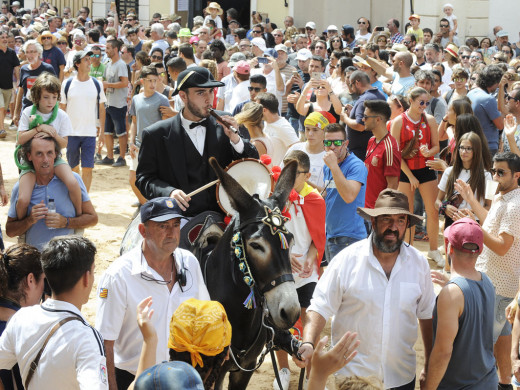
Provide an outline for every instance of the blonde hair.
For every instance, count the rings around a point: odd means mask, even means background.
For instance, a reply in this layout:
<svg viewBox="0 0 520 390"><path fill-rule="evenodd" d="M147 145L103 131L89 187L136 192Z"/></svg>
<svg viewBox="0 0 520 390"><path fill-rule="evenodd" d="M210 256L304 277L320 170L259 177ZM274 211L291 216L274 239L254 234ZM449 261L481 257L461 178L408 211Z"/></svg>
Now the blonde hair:
<svg viewBox="0 0 520 390"><path fill-rule="evenodd" d="M246 127L251 125L254 126L263 127L262 123L263 117L263 107L261 104L254 102L250 102L245 104L241 112L235 116L235 119L239 125L244 124Z"/></svg>
<svg viewBox="0 0 520 390"><path fill-rule="evenodd" d="M373 377L366 377L353 376L346 378L343 382L339 384L338 389L341 390L382 390L383 388L381 382L377 378Z"/></svg>
<svg viewBox="0 0 520 390"><path fill-rule="evenodd" d="M205 60L201 60L199 64L200 66L208 69L212 75L215 80L219 79L218 78L218 72L217 65L216 61L212 60L204 59Z"/></svg>

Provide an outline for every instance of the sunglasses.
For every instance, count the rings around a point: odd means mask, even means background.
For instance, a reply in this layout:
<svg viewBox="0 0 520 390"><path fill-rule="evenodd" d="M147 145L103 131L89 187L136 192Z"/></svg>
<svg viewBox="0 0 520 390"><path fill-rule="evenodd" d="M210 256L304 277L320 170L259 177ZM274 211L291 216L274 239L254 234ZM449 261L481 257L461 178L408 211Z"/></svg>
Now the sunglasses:
<svg viewBox="0 0 520 390"><path fill-rule="evenodd" d="M505 99L507 101L511 100L511 99L516 101L520 101L520 98L516 98L508 94L506 94Z"/></svg>
<svg viewBox="0 0 520 390"><path fill-rule="evenodd" d="M262 88L258 87L253 87L249 86L248 89L250 92L253 91L257 92L257 93L261 92Z"/></svg>
<svg viewBox="0 0 520 390"><path fill-rule="evenodd" d="M365 24L367 23L363 21L359 21L361 22L358 22L358 24Z"/></svg>
<svg viewBox="0 0 520 390"><path fill-rule="evenodd" d="M151 58L154 59L162 60L164 58L161 56L152 55Z"/></svg>
<svg viewBox="0 0 520 390"><path fill-rule="evenodd" d="M99 58L102 56L99 54L93 54L92 53L91 58Z"/></svg>
<svg viewBox="0 0 520 390"><path fill-rule="evenodd" d="M424 106L428 107L430 105L430 101L420 101L419 103L421 107Z"/></svg>
<svg viewBox="0 0 520 390"><path fill-rule="evenodd" d="M482 58L478 56L470 56L470 59L475 59L479 60Z"/></svg>
<svg viewBox="0 0 520 390"><path fill-rule="evenodd" d="M494 175L497 175L499 177L503 177L508 172L510 172L510 170L499 169L491 168L490 171L494 177Z"/></svg>
<svg viewBox="0 0 520 390"><path fill-rule="evenodd" d="M470 80L475 81L477 80L477 77L471 77Z"/></svg>
<svg viewBox="0 0 520 390"><path fill-rule="evenodd" d="M470 56L464 55L460 57L463 59L470 59Z"/></svg>
<svg viewBox="0 0 520 390"><path fill-rule="evenodd" d="M325 147L331 147L334 143L334 146L339 147L340 147L347 141L345 140L324 140L323 143Z"/></svg>
<svg viewBox="0 0 520 390"><path fill-rule="evenodd" d="M51 40L52 38L48 36L44 36L46 37L41 37L41 40Z"/></svg>
<svg viewBox="0 0 520 390"><path fill-rule="evenodd" d="M454 78L453 81L456 82L464 82L467 80L464 78Z"/></svg>
<svg viewBox="0 0 520 390"><path fill-rule="evenodd" d="M473 148L471 147L459 146L459 151L464 152L472 152L473 150Z"/></svg>
<svg viewBox="0 0 520 390"><path fill-rule="evenodd" d="M411 41L402 41L404 42L402 43L406 45L411 43Z"/></svg>
<svg viewBox="0 0 520 390"><path fill-rule="evenodd" d="M448 25L440 25L441 28L447 28L450 26Z"/></svg>
<svg viewBox="0 0 520 390"><path fill-rule="evenodd" d="M252 33L262 34L261 33L263 32L260 30L253 30Z"/></svg>

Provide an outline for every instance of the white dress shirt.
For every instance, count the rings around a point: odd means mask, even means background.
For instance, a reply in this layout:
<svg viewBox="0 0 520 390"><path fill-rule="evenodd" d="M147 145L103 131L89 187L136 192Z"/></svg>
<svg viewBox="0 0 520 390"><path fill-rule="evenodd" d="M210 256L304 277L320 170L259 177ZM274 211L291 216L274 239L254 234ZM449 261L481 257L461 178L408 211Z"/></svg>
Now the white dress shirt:
<svg viewBox="0 0 520 390"><path fill-rule="evenodd" d="M156 362L169 361L168 341L170 320L174 312L181 303L190 298L195 298L201 300L210 300L209 294L203 279L198 260L188 251L178 248L174 252L177 270L181 269L181 258L186 269L187 281L186 286L182 288L177 281L170 292L166 285L143 279L141 274L160 280L164 279L156 271L149 266L142 253L141 244L117 259L108 269L99 280L97 295L97 304L96 327L106 340L115 340L114 349L114 362L116 367L135 374L137 370L143 339L136 320L136 312L137 304L147 297L152 295L153 301L152 307L155 312L151 320L158 336L158 347L156 353Z"/></svg>
<svg viewBox="0 0 520 390"><path fill-rule="evenodd" d="M401 386L412 381L416 374L416 354L413 347L417 339L418 319L431 319L435 300L428 262L420 252L411 246L402 245L389 279L373 253L371 236L342 250L333 260L318 282L310 305L307 310L316 312L326 319L332 316L331 341L333 345L348 331L357 332L361 343L358 348L358 353L351 362L336 373L348 376L356 375L364 377L373 375L383 381L385 389Z"/></svg>
<svg viewBox="0 0 520 390"><path fill-rule="evenodd" d="M107 369L102 338L96 330L90 327L76 306L67 302L49 299L40 306L36 305L20 309L11 319L0 339L0 369L10 369L18 362L22 379L25 382L31 364L35 359L50 331L60 320L69 317L77 316L81 321L72 320L62 325L49 340L40 359L38 366L29 385L28 390L80 389L87 390L95 390L108 389Z"/></svg>
<svg viewBox="0 0 520 390"><path fill-rule="evenodd" d="M190 125L195 122L186 119L183 115L183 111L179 112L181 123L186 132L190 138L195 147L202 157L204 150L205 140L206 134L206 127L201 125L190 129ZM237 153L241 154L244 149L244 143L241 137L238 143L234 144L230 141L231 144Z"/></svg>

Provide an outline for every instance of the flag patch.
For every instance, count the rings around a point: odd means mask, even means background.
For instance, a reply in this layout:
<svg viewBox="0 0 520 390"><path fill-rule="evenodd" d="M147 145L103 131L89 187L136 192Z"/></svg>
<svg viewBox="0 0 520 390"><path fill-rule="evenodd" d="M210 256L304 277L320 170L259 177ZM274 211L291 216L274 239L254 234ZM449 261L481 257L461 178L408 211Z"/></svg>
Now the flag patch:
<svg viewBox="0 0 520 390"><path fill-rule="evenodd" d="M108 296L108 289L106 288L100 288L100 290L99 297L102 298L107 298Z"/></svg>

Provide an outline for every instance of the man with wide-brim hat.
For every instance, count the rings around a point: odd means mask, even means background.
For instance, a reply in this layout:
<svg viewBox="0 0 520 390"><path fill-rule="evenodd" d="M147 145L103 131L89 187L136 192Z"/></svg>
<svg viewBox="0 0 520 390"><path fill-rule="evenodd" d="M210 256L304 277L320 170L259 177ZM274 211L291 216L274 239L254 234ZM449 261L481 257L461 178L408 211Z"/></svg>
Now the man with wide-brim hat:
<svg viewBox="0 0 520 390"><path fill-rule="evenodd" d="M379 194L373 209L359 207L357 211L361 217L372 222L372 234L367 238L350 245L333 258L327 270L318 281L310 305L307 310L307 324L304 329L302 345L299 350L303 361L294 361L301 367L308 363L328 318L332 317L331 345L335 345L347 331L357 332L360 342L356 357L335 374L337 383L348 376L374 376L385 383L385 389L414 389L416 378L416 355L413 347L417 339L417 319L420 326L424 344L426 365L432 348L432 317L435 295L430 277L430 267L425 257L416 249L403 242L406 229L423 220L409 211L407 196L402 192L387 188ZM424 370L420 379L424 379Z"/></svg>
<svg viewBox="0 0 520 390"><path fill-rule="evenodd" d="M195 66L182 71L178 77L174 95L179 95L185 106L175 117L159 122L144 129L136 174L136 185L144 196L149 199L160 196L168 196L176 200L186 216L191 217L209 210L220 212L214 188L209 188L190 198L186 195L216 179L216 175L208 165L208 158L215 157L221 166L227 166L234 160L247 157L258 158L258 153L253 145L233 131L230 127L239 128L232 117L224 116L225 123L217 122L210 114L214 97L214 89L225 84L215 80L208 69Z"/></svg>
<svg viewBox="0 0 520 390"><path fill-rule="evenodd" d="M57 46L58 38L49 31L45 31L40 35L38 36L37 41L41 44L43 48L42 61L51 65L52 65L56 74L59 78L60 82L62 82L64 77L64 70L66 63L65 57L63 53Z"/></svg>

